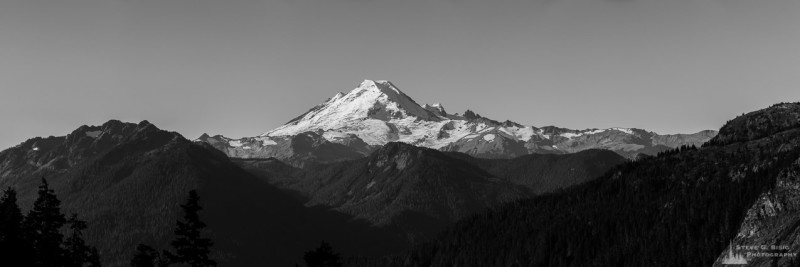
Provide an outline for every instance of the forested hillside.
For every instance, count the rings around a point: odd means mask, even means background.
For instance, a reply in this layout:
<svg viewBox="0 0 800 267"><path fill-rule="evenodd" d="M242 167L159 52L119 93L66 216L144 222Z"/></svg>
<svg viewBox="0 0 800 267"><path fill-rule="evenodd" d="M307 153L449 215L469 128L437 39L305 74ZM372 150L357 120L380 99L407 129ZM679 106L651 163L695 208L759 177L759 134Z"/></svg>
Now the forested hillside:
<svg viewBox="0 0 800 267"><path fill-rule="evenodd" d="M208 226L204 235L214 240L211 257L222 266L289 266L302 261L303 252L317 246L321 240L326 240L346 255L382 255L402 248L403 242L389 229L372 227L368 222L322 207L308 208L296 199L236 166L222 153L206 145L193 143L176 133L161 130L146 122L135 124L112 121L101 127L81 127L65 137L34 139L0 153L0 186L17 189L20 206L26 214L37 195L37 188L44 175L61 201L64 214L78 212L87 225L84 237L89 245L97 246L103 266L127 266L140 243L164 249L173 238L173 228L181 213L180 205L191 190L198 190L203 208L200 215ZM45 145L41 140L53 140Z"/></svg>
<svg viewBox="0 0 800 267"><path fill-rule="evenodd" d="M294 168L276 160L236 159L239 165L277 186L293 192L309 206L327 206L369 221L375 225L399 227L410 241L420 241L429 238L457 220L503 203L589 181L626 160L614 152L602 150L589 150L567 155L546 155L532 154L513 159L483 159L456 152L442 152L401 143L389 143L363 159L303 168Z"/></svg>

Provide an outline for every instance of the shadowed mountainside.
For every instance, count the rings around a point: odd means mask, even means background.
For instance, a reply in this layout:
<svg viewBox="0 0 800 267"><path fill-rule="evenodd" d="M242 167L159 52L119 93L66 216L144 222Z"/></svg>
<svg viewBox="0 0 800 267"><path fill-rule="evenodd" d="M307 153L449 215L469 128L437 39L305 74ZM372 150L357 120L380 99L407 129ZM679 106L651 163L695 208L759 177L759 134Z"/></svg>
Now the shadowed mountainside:
<svg viewBox="0 0 800 267"><path fill-rule="evenodd" d="M190 190L197 188L203 208L199 216L208 224L208 235L215 243L211 254L221 265L241 266L290 265L301 261L302 253L318 245L321 239L327 240L346 255L381 255L402 247L402 243L391 229L371 227L368 222L355 220L350 216L320 207L306 208L294 198L236 166L222 153L210 147L191 143L176 133L163 131L148 123L133 124L111 121L100 127L82 127L65 137L35 138L0 153L0 187L12 186L19 190L19 201L24 210L29 209L41 176L46 177L62 202L64 212L78 212L87 223L86 238L88 243L99 247L103 263L108 266L127 266L138 243L145 243L157 248L166 248L172 237L172 230L180 215L180 205Z"/></svg>
<svg viewBox="0 0 800 267"><path fill-rule="evenodd" d="M528 155L513 159L479 159L461 153L445 152L398 143L389 143L366 158L338 163L317 165L312 168L295 168L273 159L235 159L241 166L277 186L293 192L309 206L329 206L335 209L367 220L378 226L397 226L404 230L410 240L418 241L432 236L450 223L499 204L585 182L599 176L614 166L627 160L613 152L601 150L590 150L568 155Z"/></svg>

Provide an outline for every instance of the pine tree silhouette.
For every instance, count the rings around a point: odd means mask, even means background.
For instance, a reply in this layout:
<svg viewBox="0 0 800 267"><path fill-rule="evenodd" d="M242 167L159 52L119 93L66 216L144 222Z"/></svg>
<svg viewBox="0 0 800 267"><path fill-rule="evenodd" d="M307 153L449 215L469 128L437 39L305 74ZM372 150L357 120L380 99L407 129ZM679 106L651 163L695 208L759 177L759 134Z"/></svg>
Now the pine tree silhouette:
<svg viewBox="0 0 800 267"><path fill-rule="evenodd" d="M163 266L160 261L161 257L157 251L151 247L143 244L139 244L136 249L137 250L135 255L131 262L131 267L150 267L165 266L169 265L165 262L164 262Z"/></svg>
<svg viewBox="0 0 800 267"><path fill-rule="evenodd" d="M86 266L93 267L100 266L99 256L96 248L87 245L83 239L83 232L86 228L86 222L82 221L77 218L77 214L73 214L68 221L72 234L65 240L64 245L66 251L64 265L67 267L82 267Z"/></svg>
<svg viewBox="0 0 800 267"><path fill-rule="evenodd" d="M53 190L49 188L46 179L42 177L42 185L40 185L38 192L38 197L34 203L33 209L29 212L24 221L25 232L29 236L25 237L32 243L35 255L35 266L58 266L63 262L64 250L61 246L63 237L59 229L66 224L66 220L60 209L60 202L57 198Z"/></svg>
<svg viewBox="0 0 800 267"><path fill-rule="evenodd" d="M24 218L17 204L16 191L10 187L4 191L3 199L0 199L0 259L5 263L14 263L23 266L28 266L32 265L32 258L33 260L32 249L29 243L23 236L22 225Z"/></svg>
<svg viewBox="0 0 800 267"><path fill-rule="evenodd" d="M183 221L177 221L175 232L176 238L171 243L175 251L174 255L171 251L164 250L159 254L156 250L151 247L144 244L139 244L136 249L137 250L131 262L131 266L136 267L164 267L173 264L188 265L194 267L216 266L217 263L209 258L210 248L214 243L209 239L201 237L201 231L206 225L199 218L198 212L202 209L199 204L199 197L196 191L192 190L189 194L186 204L180 205L184 212L184 217Z"/></svg>
<svg viewBox="0 0 800 267"><path fill-rule="evenodd" d="M334 252L331 246L327 242L323 241L320 246L314 250L306 252L304 256L304 259L308 267L338 267L342 266L341 260L339 254Z"/></svg>
<svg viewBox="0 0 800 267"><path fill-rule="evenodd" d="M175 231L176 239L170 243L174 248L176 253L173 262L186 263L193 267L216 266L216 261L209 259L210 247L214 244L210 239L201 237L201 230L207 226L199 218L198 211L202 209L199 204L199 198L196 190L191 190L186 204L180 206L184 211L184 221L177 221L177 227Z"/></svg>

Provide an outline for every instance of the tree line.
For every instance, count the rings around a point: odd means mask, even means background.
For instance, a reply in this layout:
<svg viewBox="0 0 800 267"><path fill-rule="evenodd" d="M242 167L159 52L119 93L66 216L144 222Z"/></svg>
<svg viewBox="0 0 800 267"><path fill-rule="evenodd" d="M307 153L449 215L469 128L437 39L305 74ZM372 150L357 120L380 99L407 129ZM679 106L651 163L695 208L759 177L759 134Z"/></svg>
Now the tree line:
<svg viewBox="0 0 800 267"><path fill-rule="evenodd" d="M46 179L42 178L42 183L38 189L38 197L35 201L32 209L24 216L18 205L16 191L10 187L4 190L0 203L0 262L15 266L70 267L87 267L101 266L98 252L96 248L87 244L83 239L83 232L87 227L85 222L79 219L77 214L72 214L67 218L60 208L60 201L53 190L49 188ZM66 226L68 235L65 237L62 231Z"/></svg>
<svg viewBox="0 0 800 267"><path fill-rule="evenodd" d="M77 214L73 212L68 218L61 210L61 202L50 187L46 179L42 177L42 182L38 189L38 196L31 210L25 216L18 205L16 190L10 187L3 191L3 195L0 199L0 265L42 267L101 267L100 256L96 247L88 245L83 238L87 225L85 221L80 220ZM201 232L206 225L199 218L198 211L202 209L199 204L199 197L196 191L192 190L186 203L180 206L184 211L184 219L176 223L175 238L171 243L174 252L165 250L161 253L143 243L138 246L130 265L135 267L154 266L162 267L177 264L182 264L194 267L216 266L216 262L209 257L210 249L213 244L211 239L202 237Z"/></svg>
<svg viewBox="0 0 800 267"><path fill-rule="evenodd" d="M202 208L199 204L199 197L196 191L192 190L189 194L186 204L180 205L184 212L184 216L183 221L178 221L174 233L176 237L171 243L174 252L164 249L160 254L156 249L144 244L139 244L136 249L136 253L131 261L131 266L136 267L163 267L175 264L180 264L195 267L217 266L216 260L211 259L209 255L213 244L213 240L201 236L201 232L207 225L200 220L198 213Z"/></svg>

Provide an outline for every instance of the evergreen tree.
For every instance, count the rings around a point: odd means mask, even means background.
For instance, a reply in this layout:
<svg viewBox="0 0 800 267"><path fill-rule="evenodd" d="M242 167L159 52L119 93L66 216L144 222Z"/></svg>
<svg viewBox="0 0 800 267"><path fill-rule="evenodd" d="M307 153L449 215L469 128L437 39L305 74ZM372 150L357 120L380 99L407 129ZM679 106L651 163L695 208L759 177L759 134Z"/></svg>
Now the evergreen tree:
<svg viewBox="0 0 800 267"><path fill-rule="evenodd" d="M80 267L89 266L91 267L100 266L99 256L96 248L87 245L83 239L83 232L86 228L86 223L77 218L77 214L73 214L68 221L72 234L64 241L65 251L66 251L64 265L68 267Z"/></svg>
<svg viewBox="0 0 800 267"><path fill-rule="evenodd" d="M12 262L26 266L32 264L32 255L29 244L23 235L22 224L24 218L17 204L16 191L9 187L4 192L2 199L0 199L0 258L5 262Z"/></svg>
<svg viewBox="0 0 800 267"><path fill-rule="evenodd" d="M27 235L27 239L32 243L35 256L35 266L59 266L63 261L64 251L61 246L63 239L60 228L66 224L66 217L61 213L60 206L60 202L57 198L53 190L49 188L46 179L42 178L42 185L40 185L38 192L38 197L34 203L33 209L29 212L24 221L24 225Z"/></svg>
<svg viewBox="0 0 800 267"><path fill-rule="evenodd" d="M304 256L304 259L308 267L338 267L342 266L341 260L339 254L334 252L331 246L327 242L323 241L320 246L314 250L306 252Z"/></svg>
<svg viewBox="0 0 800 267"><path fill-rule="evenodd" d="M168 251L166 250L162 250L162 254L158 257L156 262L156 266L161 267L166 267L170 265L171 263L176 262L176 256Z"/></svg>
<svg viewBox="0 0 800 267"><path fill-rule="evenodd" d="M176 239L171 243L175 250L176 254L173 258L172 263L186 263L193 267L212 266L216 266L216 261L209 259L210 247L214 244L210 239L201 237L201 231L207 225L199 220L198 211L202 209L199 204L199 198L196 190L191 190L186 204L180 206L184 211L184 221L177 221L177 227L175 231Z"/></svg>
<svg viewBox="0 0 800 267"><path fill-rule="evenodd" d="M131 262L131 267L153 267L160 266L159 263L160 255L156 250L149 246L143 244L139 244L136 249L137 250L135 255Z"/></svg>

